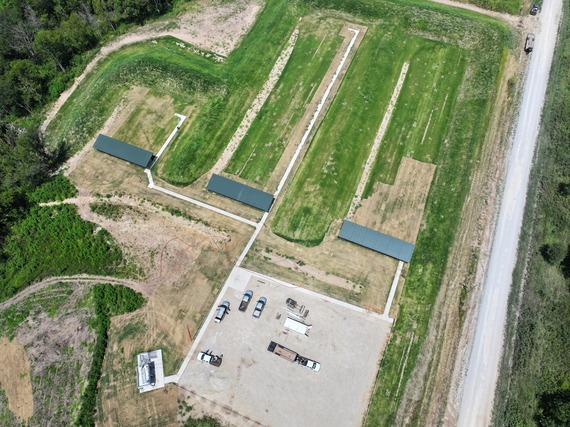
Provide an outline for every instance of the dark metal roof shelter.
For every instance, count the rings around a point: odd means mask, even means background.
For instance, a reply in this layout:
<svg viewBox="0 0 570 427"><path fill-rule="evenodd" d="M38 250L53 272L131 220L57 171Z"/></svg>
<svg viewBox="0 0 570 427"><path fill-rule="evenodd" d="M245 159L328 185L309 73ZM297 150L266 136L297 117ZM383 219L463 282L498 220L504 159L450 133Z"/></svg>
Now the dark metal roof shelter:
<svg viewBox="0 0 570 427"><path fill-rule="evenodd" d="M148 166L153 156L151 152L121 141L115 139L102 134L99 134L94 144L94 148L100 151L126 161L145 168Z"/></svg>
<svg viewBox="0 0 570 427"><path fill-rule="evenodd" d="M339 234L339 238L343 239L375 251L408 263L410 262L415 246L411 243L407 242L354 223L346 220L344 220Z"/></svg>
<svg viewBox="0 0 570 427"><path fill-rule="evenodd" d="M238 201L261 210L268 212L274 200L273 194L268 193L216 174L213 174L207 186L208 190Z"/></svg>

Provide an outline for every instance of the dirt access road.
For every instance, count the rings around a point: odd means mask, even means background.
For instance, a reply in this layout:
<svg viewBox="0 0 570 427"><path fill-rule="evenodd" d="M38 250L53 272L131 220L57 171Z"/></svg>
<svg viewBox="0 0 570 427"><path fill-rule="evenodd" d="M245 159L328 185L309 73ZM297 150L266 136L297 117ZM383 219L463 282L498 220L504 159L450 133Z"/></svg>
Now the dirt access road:
<svg viewBox="0 0 570 427"><path fill-rule="evenodd" d="M488 426L491 421L496 384L503 347L503 338L508 299L511 287L513 270L515 265L520 231L522 224L529 178L540 122L541 112L544 101L558 30L562 7L562 0L553 0L544 3L544 7L540 15L534 50L531 54L512 148L509 154L507 174L481 301L476 326L475 335L467 368L467 373L462 386L462 395L458 426Z"/></svg>

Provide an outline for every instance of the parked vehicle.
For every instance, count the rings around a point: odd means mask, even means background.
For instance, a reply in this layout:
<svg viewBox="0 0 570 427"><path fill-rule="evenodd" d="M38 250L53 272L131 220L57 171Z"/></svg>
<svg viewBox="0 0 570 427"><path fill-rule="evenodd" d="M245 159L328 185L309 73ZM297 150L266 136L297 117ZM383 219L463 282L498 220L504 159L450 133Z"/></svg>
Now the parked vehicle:
<svg viewBox="0 0 570 427"><path fill-rule="evenodd" d="M253 316L256 318L259 318L266 304L267 300L265 297L260 297L257 303L253 312Z"/></svg>
<svg viewBox="0 0 570 427"><path fill-rule="evenodd" d="M253 295L253 291L251 290L247 290L244 294L241 302L239 307L239 311L245 312L249 304L252 299Z"/></svg>
<svg viewBox="0 0 570 427"><path fill-rule="evenodd" d="M537 15L541 8L541 5L538 3L537 3L533 5L530 10L530 15Z"/></svg>
<svg viewBox="0 0 570 427"><path fill-rule="evenodd" d="M308 368L316 372L320 371L320 363L306 358L300 358L299 360L299 364Z"/></svg>
<svg viewBox="0 0 570 427"><path fill-rule="evenodd" d="M200 352L198 355L197 359L200 361L206 362L214 366L218 367L221 365L222 361L222 356L213 355L211 352L207 351L205 352Z"/></svg>
<svg viewBox="0 0 570 427"><path fill-rule="evenodd" d="M528 33L527 36L525 44L525 49L524 47L525 52L529 53L533 51L534 46L535 36L533 33Z"/></svg>
<svg viewBox="0 0 570 427"><path fill-rule="evenodd" d="M228 301L224 301L218 308L217 314L216 314L215 318L215 322L218 323L222 321L225 316L230 310L230 304Z"/></svg>
<svg viewBox="0 0 570 427"><path fill-rule="evenodd" d="M297 361L299 357L299 354L275 342L271 341L268 347L268 351L273 353L291 362Z"/></svg>

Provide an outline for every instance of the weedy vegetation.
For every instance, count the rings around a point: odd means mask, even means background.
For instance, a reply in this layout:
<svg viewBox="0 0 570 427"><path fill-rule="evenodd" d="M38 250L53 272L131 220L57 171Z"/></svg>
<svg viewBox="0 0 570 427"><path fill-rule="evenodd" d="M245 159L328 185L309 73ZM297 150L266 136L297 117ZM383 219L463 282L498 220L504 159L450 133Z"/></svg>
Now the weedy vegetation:
<svg viewBox="0 0 570 427"><path fill-rule="evenodd" d="M528 197L518 261L514 276L505 341L507 345L499 379L494 425L516 425L560 426L570 424L570 360L568 356L568 345L570 338L570 155L568 150L570 105L570 5L565 2L557 46L556 46L542 122L537 158L531 176L531 184Z"/></svg>

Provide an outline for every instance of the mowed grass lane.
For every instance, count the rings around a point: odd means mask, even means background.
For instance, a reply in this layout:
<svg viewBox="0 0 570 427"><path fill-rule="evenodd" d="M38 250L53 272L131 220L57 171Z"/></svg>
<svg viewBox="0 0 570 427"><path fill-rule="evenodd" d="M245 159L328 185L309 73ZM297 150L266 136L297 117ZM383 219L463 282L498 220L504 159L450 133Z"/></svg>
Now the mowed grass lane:
<svg viewBox="0 0 570 427"><path fill-rule="evenodd" d="M319 245L333 220L345 217L362 172L362 166L366 160L394 88L404 61L410 61L413 69L422 64L426 70L435 70L441 67L441 56L457 56L460 49L448 47L444 44L408 35L397 27L378 26L370 28L321 127L317 133L283 203L279 208L272 226L273 232L286 239L309 246ZM403 90L417 96L414 104L428 111L420 112L428 119L433 103L430 93L423 90L432 87L434 81L421 81L419 68L413 79L406 79ZM441 52L437 55L425 55L423 50ZM405 120L419 112L415 109L404 118ZM441 117L444 123L448 117ZM433 77L439 73L432 71ZM460 78L454 83L459 84Z"/></svg>
<svg viewBox="0 0 570 427"><path fill-rule="evenodd" d="M262 87L294 28L298 19L287 1L270 1L265 6L254 25L238 48L231 53L223 67L223 79L226 85L224 90L211 95L205 107L201 109L193 123L191 130L174 141L174 146L167 151L158 175L175 185L188 185L205 173L212 167L228 143L254 99Z"/></svg>
<svg viewBox="0 0 570 427"><path fill-rule="evenodd" d="M344 22L334 19L321 19L307 18L301 23L299 36L291 56L277 84L235 152L225 171L261 186L265 186L288 144L300 142L291 140L292 134L305 111L306 104L311 101L342 41L342 37L338 34Z"/></svg>
<svg viewBox="0 0 570 427"><path fill-rule="evenodd" d="M466 66L465 53L457 47L424 40L420 42L415 38L405 42L412 44L413 53L405 83L401 91L386 132L364 193L365 198L373 193L374 184L378 182L393 184L403 157L410 157L423 162L438 164L441 145L448 138L450 120L456 103L458 90L464 77Z"/></svg>

